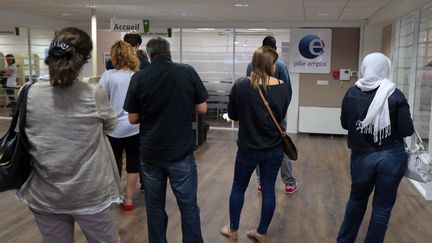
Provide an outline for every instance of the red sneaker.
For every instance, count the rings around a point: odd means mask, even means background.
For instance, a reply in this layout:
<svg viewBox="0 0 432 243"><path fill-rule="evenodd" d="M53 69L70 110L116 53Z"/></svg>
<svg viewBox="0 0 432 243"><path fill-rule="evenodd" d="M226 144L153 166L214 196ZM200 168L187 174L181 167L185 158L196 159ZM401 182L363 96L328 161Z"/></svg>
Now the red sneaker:
<svg viewBox="0 0 432 243"><path fill-rule="evenodd" d="M285 192L289 194L295 193L299 188L297 184L298 183L292 185L288 185L288 183L285 188Z"/></svg>
<svg viewBox="0 0 432 243"><path fill-rule="evenodd" d="M130 211L134 209L134 204L124 204L123 202L122 206L125 211Z"/></svg>
<svg viewBox="0 0 432 243"><path fill-rule="evenodd" d="M258 193L262 193L262 189L261 185L258 185L257 189Z"/></svg>

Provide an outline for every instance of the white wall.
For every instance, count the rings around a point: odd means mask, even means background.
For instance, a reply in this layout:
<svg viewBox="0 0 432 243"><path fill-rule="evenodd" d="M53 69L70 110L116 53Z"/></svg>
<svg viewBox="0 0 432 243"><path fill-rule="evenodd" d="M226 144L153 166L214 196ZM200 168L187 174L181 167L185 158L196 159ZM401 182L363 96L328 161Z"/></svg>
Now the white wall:
<svg viewBox="0 0 432 243"><path fill-rule="evenodd" d="M298 133L298 121L299 101L299 79L300 75L297 73L290 73L290 77L292 89L293 90L291 102L288 109L287 116L287 130L286 128L287 133Z"/></svg>
<svg viewBox="0 0 432 243"><path fill-rule="evenodd" d="M364 57L368 54L374 52L379 52L381 51L382 41L382 27L376 26L372 26L365 23L361 28L360 40L359 61L359 69L357 70L360 70L361 63Z"/></svg>

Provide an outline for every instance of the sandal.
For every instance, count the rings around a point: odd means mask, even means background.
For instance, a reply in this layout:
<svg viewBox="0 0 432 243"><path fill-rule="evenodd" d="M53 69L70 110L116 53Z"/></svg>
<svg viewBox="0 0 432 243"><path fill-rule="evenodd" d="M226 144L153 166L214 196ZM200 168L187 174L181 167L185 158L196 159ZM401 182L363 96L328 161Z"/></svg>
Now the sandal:
<svg viewBox="0 0 432 243"><path fill-rule="evenodd" d="M132 200L124 199L122 205L123 209L126 211L130 211L134 209L134 205Z"/></svg>
<svg viewBox="0 0 432 243"><path fill-rule="evenodd" d="M237 240L238 238L238 232L236 231L231 231L230 227L227 225L226 225L221 228L220 233L224 236L232 240Z"/></svg>
<svg viewBox="0 0 432 243"><path fill-rule="evenodd" d="M249 238L254 240L256 242L260 242L258 243L265 242L266 242L266 235L262 235L260 234L255 230L249 230L251 231L247 231L247 237L249 237Z"/></svg>

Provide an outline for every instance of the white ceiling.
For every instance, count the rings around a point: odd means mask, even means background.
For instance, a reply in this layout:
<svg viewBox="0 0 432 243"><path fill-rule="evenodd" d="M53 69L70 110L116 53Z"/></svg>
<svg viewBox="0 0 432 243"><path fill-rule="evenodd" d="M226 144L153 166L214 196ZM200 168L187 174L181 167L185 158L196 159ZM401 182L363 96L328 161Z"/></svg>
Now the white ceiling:
<svg viewBox="0 0 432 243"><path fill-rule="evenodd" d="M97 3L96 11L99 22L106 22L113 17L128 19L149 19L153 23L157 22L168 23L318 23L322 22L330 23L358 22L369 18L393 0L0 0L1 9L16 11L74 22L84 22L89 21L90 11L86 4ZM234 4L247 4L247 7L235 7Z"/></svg>

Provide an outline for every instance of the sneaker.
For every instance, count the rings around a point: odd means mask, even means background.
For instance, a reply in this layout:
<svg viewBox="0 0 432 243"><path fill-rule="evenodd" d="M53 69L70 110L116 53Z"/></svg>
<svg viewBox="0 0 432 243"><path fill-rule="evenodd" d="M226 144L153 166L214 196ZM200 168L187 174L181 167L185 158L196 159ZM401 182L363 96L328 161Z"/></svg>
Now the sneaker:
<svg viewBox="0 0 432 243"><path fill-rule="evenodd" d="M297 184L298 183L292 185L288 185L288 183L285 188L285 192L289 194L291 194L297 191L299 188Z"/></svg>
<svg viewBox="0 0 432 243"><path fill-rule="evenodd" d="M134 209L134 207L135 209L134 204L127 204L123 203L122 206L125 211L130 211Z"/></svg>
<svg viewBox="0 0 432 243"><path fill-rule="evenodd" d="M261 185L258 185L257 189L258 193L262 193L262 189Z"/></svg>
<svg viewBox="0 0 432 243"><path fill-rule="evenodd" d="M124 199L122 205L123 209L126 211L130 211L134 209L135 208L132 200L130 200Z"/></svg>

